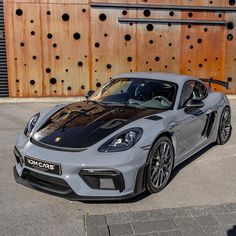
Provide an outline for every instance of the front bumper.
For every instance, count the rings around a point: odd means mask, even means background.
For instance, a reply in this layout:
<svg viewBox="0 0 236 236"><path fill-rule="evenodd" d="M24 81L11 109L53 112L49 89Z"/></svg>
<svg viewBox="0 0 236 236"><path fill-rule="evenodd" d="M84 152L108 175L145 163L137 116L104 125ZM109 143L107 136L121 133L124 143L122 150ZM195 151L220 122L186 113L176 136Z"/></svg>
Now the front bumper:
<svg viewBox="0 0 236 236"><path fill-rule="evenodd" d="M94 150L90 150L79 153L73 153L51 150L37 146L29 142L28 142L23 145L16 145L15 155L17 164L14 168L14 175L17 182L25 186L58 196L70 199L89 201L92 200L121 200L130 198L144 192L143 174L144 168L146 162L145 157L148 151L138 150L138 153L134 150L127 153L115 153L111 154L94 152ZM45 162L60 163L62 168L62 174L58 175L31 168L25 165L25 156L45 161ZM98 184L98 176L101 183ZM17 156L21 154L21 158ZM109 187L113 185L115 187Z"/></svg>
<svg viewBox="0 0 236 236"><path fill-rule="evenodd" d="M17 174L16 166L13 167L13 171L14 177L16 182L26 187L42 192L56 196L68 199L69 200L89 201L111 201L118 200L120 201L132 198L139 194L140 193L134 194L129 194L122 196L115 197L115 196L109 197L111 196L80 196L75 193L69 186L63 186L68 189L63 193L62 191L61 193L50 190L46 186L44 189L43 185L45 184L45 186L49 185L53 186L53 183L48 182L48 180L43 183L43 181L39 178L37 181L36 179L32 181L32 179L25 176L24 177L20 177L18 173Z"/></svg>

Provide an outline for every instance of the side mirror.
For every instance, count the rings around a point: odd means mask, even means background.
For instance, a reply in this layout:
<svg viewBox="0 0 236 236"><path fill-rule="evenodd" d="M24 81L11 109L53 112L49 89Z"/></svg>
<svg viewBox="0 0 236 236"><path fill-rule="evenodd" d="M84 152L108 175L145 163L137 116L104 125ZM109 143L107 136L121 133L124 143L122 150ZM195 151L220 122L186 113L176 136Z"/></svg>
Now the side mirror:
<svg viewBox="0 0 236 236"><path fill-rule="evenodd" d="M90 90L85 94L85 98L88 99L95 91L94 90Z"/></svg>
<svg viewBox="0 0 236 236"><path fill-rule="evenodd" d="M185 112L188 112L192 110L199 109L203 107L204 107L204 103L200 100L196 99L192 99L188 101L185 106Z"/></svg>

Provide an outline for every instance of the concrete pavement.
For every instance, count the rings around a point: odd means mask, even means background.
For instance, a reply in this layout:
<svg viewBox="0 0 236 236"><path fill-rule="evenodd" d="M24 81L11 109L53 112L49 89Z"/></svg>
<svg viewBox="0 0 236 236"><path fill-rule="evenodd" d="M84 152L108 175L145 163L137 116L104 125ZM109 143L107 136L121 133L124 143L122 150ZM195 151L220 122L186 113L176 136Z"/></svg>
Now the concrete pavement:
<svg viewBox="0 0 236 236"><path fill-rule="evenodd" d="M143 212L143 217L150 211L156 209L165 209L182 208L197 206L208 206L231 204L235 207L236 199L236 133L233 129L232 137L226 145L222 146L210 146L181 165L175 170L171 181L167 187L160 193L153 195L143 195L131 201L114 203L91 203L73 202L29 189L15 183L12 172L12 168L16 162L13 153L13 149L17 132L23 129L28 119L34 114L46 107L54 105L57 100L49 100L42 103L1 103L0 106L0 213L0 235L85 235L85 229L89 229L89 224L84 220L86 216L99 215L99 218L108 220L110 214L122 213L123 216L133 212ZM235 211L223 213L228 215L223 219L229 220L231 229L236 223ZM233 122L233 127L236 127L236 99L231 99ZM216 217L217 222L216 231L223 230L226 234L225 224ZM178 231L176 235L183 232L180 227L185 221L180 221L179 226L174 219L173 231ZM129 226L123 226L105 227L111 235L118 235L115 233L117 228L129 227ZM193 225L198 221L192 216L187 215L186 225ZM130 220L131 235L142 233L133 224ZM147 222L153 221L149 212ZM162 231L157 230L152 232L158 233L162 236ZM215 214L205 218L210 221L211 216L215 217ZM230 221L232 215L235 222ZM203 217L199 222L205 222ZM73 102L77 99L73 97ZM150 225L155 224L151 222Z"/></svg>

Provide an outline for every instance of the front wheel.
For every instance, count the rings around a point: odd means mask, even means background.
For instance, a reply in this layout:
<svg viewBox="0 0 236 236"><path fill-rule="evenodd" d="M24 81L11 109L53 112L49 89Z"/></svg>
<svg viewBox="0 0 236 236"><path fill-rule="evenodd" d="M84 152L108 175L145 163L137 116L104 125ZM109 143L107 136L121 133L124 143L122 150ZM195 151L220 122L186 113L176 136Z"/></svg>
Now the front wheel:
<svg viewBox="0 0 236 236"><path fill-rule="evenodd" d="M231 135L232 130L231 121L231 115L230 108L226 106L222 112L219 125L217 141L217 144L222 145L226 143L229 139Z"/></svg>
<svg viewBox="0 0 236 236"><path fill-rule="evenodd" d="M162 190L167 184L171 174L173 168L174 158L174 149L171 141L168 137L164 136L160 138L154 143L154 144L149 154L148 160L148 164L146 174L146 186L147 190L151 193L156 193Z"/></svg>

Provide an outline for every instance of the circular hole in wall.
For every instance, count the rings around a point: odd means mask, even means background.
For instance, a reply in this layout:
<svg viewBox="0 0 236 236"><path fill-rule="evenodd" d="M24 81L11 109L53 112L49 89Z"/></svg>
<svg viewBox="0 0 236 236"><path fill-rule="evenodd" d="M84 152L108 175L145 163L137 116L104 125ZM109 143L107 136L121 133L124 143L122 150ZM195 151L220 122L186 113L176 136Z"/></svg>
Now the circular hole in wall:
<svg viewBox="0 0 236 236"><path fill-rule="evenodd" d="M83 7L82 12L85 13L86 11L85 7L84 9Z"/></svg>
<svg viewBox="0 0 236 236"><path fill-rule="evenodd" d="M24 47L24 43L22 41L20 44L21 47Z"/></svg>
<svg viewBox="0 0 236 236"><path fill-rule="evenodd" d="M219 18L222 18L222 14L220 12L218 15Z"/></svg>
<svg viewBox="0 0 236 236"><path fill-rule="evenodd" d="M149 40L149 43L152 44L153 44L153 40Z"/></svg>
<svg viewBox="0 0 236 236"><path fill-rule="evenodd" d="M97 48L101 46L100 45L97 41L95 44L96 49Z"/></svg>
<svg viewBox="0 0 236 236"><path fill-rule="evenodd" d="M122 13L123 15L127 15L127 10L123 10Z"/></svg>
<svg viewBox="0 0 236 236"><path fill-rule="evenodd" d="M146 28L148 31L152 31L154 28L155 27L151 24L148 24L146 27Z"/></svg>
<svg viewBox="0 0 236 236"><path fill-rule="evenodd" d="M53 47L56 48L57 46L57 44L55 43L53 43Z"/></svg>
<svg viewBox="0 0 236 236"><path fill-rule="evenodd" d="M31 35L35 35L35 32L33 31L31 31Z"/></svg>
<svg viewBox="0 0 236 236"><path fill-rule="evenodd" d="M50 33L48 33L47 36L48 39L50 39L54 36Z"/></svg>
<svg viewBox="0 0 236 236"><path fill-rule="evenodd" d="M47 11L47 15L51 15L51 12L49 11Z"/></svg>
<svg viewBox="0 0 236 236"><path fill-rule="evenodd" d="M78 64L79 67L82 67L83 66L83 62L81 61L79 61Z"/></svg>
<svg viewBox="0 0 236 236"><path fill-rule="evenodd" d="M127 59L127 61L131 62L132 61L132 57L130 55Z"/></svg>
<svg viewBox="0 0 236 236"><path fill-rule="evenodd" d="M99 16L100 21L105 21L107 17L106 16L104 13L101 13Z"/></svg>
<svg viewBox="0 0 236 236"><path fill-rule="evenodd" d="M82 84L81 89L85 89L85 86L83 85Z"/></svg>
<svg viewBox="0 0 236 236"><path fill-rule="evenodd" d="M169 14L170 16L174 16L174 12L172 11L170 11Z"/></svg>
<svg viewBox="0 0 236 236"><path fill-rule="evenodd" d="M232 77L228 77L227 81L230 82L232 82Z"/></svg>
<svg viewBox="0 0 236 236"><path fill-rule="evenodd" d="M230 41L234 40L233 39L233 35L232 34L228 34L227 36L227 40Z"/></svg>
<svg viewBox="0 0 236 236"><path fill-rule="evenodd" d="M69 14L65 13L62 15L62 20L64 21L68 21L70 18Z"/></svg>
<svg viewBox="0 0 236 236"><path fill-rule="evenodd" d="M155 61L160 61L160 57L158 56L156 56L155 59Z"/></svg>
<svg viewBox="0 0 236 236"><path fill-rule="evenodd" d="M200 38L196 41L200 44L202 43L202 39Z"/></svg>
<svg viewBox="0 0 236 236"><path fill-rule="evenodd" d="M68 72L68 69L65 69L65 72Z"/></svg>
<svg viewBox="0 0 236 236"><path fill-rule="evenodd" d="M20 16L23 15L23 10L19 8L19 9L16 10L16 15Z"/></svg>
<svg viewBox="0 0 236 236"><path fill-rule="evenodd" d="M34 23L34 21L32 20L30 20L30 23Z"/></svg>
<svg viewBox="0 0 236 236"><path fill-rule="evenodd" d="M204 32L207 32L208 30L208 28L204 28Z"/></svg>
<svg viewBox="0 0 236 236"><path fill-rule="evenodd" d="M51 78L50 81L51 84L56 84L57 81L56 78Z"/></svg>
<svg viewBox="0 0 236 236"><path fill-rule="evenodd" d="M107 69L111 69L112 65L111 67L111 64L108 64L106 65Z"/></svg>
<svg viewBox="0 0 236 236"><path fill-rule="evenodd" d="M54 57L56 58L55 59L59 60L60 57L58 55Z"/></svg>
<svg viewBox="0 0 236 236"><path fill-rule="evenodd" d="M234 27L234 26L233 22L228 22L227 24L227 28L228 30L232 30Z"/></svg>
<svg viewBox="0 0 236 236"><path fill-rule="evenodd" d="M195 47L192 45L190 45L190 49L193 49Z"/></svg>
<svg viewBox="0 0 236 236"><path fill-rule="evenodd" d="M30 84L33 85L35 84L35 81L34 80L30 80Z"/></svg>
<svg viewBox="0 0 236 236"><path fill-rule="evenodd" d="M188 17L193 17L193 13L191 12L189 12L188 15Z"/></svg>
<svg viewBox="0 0 236 236"><path fill-rule="evenodd" d="M50 68L46 68L46 73L50 73L51 71L51 69Z"/></svg>
<svg viewBox="0 0 236 236"><path fill-rule="evenodd" d="M75 40L79 40L80 38L80 33L77 32L73 34L73 37Z"/></svg>
<svg viewBox="0 0 236 236"><path fill-rule="evenodd" d="M68 89L66 90L71 91L72 88L70 86L66 88Z"/></svg>
<svg viewBox="0 0 236 236"><path fill-rule="evenodd" d="M151 11L147 9L146 8L143 12L143 14L145 17L149 17L151 15Z"/></svg>
<svg viewBox="0 0 236 236"><path fill-rule="evenodd" d="M124 38L126 41L130 41L131 39L131 35L130 34L126 34L124 37Z"/></svg>
<svg viewBox="0 0 236 236"><path fill-rule="evenodd" d="M19 83L19 79L17 79L16 82Z"/></svg>
<svg viewBox="0 0 236 236"><path fill-rule="evenodd" d="M37 57L35 55L31 58L34 60L36 60Z"/></svg>
<svg viewBox="0 0 236 236"><path fill-rule="evenodd" d="M104 37L107 37L109 35L106 33L105 32Z"/></svg>
<svg viewBox="0 0 236 236"><path fill-rule="evenodd" d="M229 4L231 5L235 5L235 0L229 0Z"/></svg>
<svg viewBox="0 0 236 236"><path fill-rule="evenodd" d="M101 87L101 83L99 82L97 82L96 85L97 87Z"/></svg>

